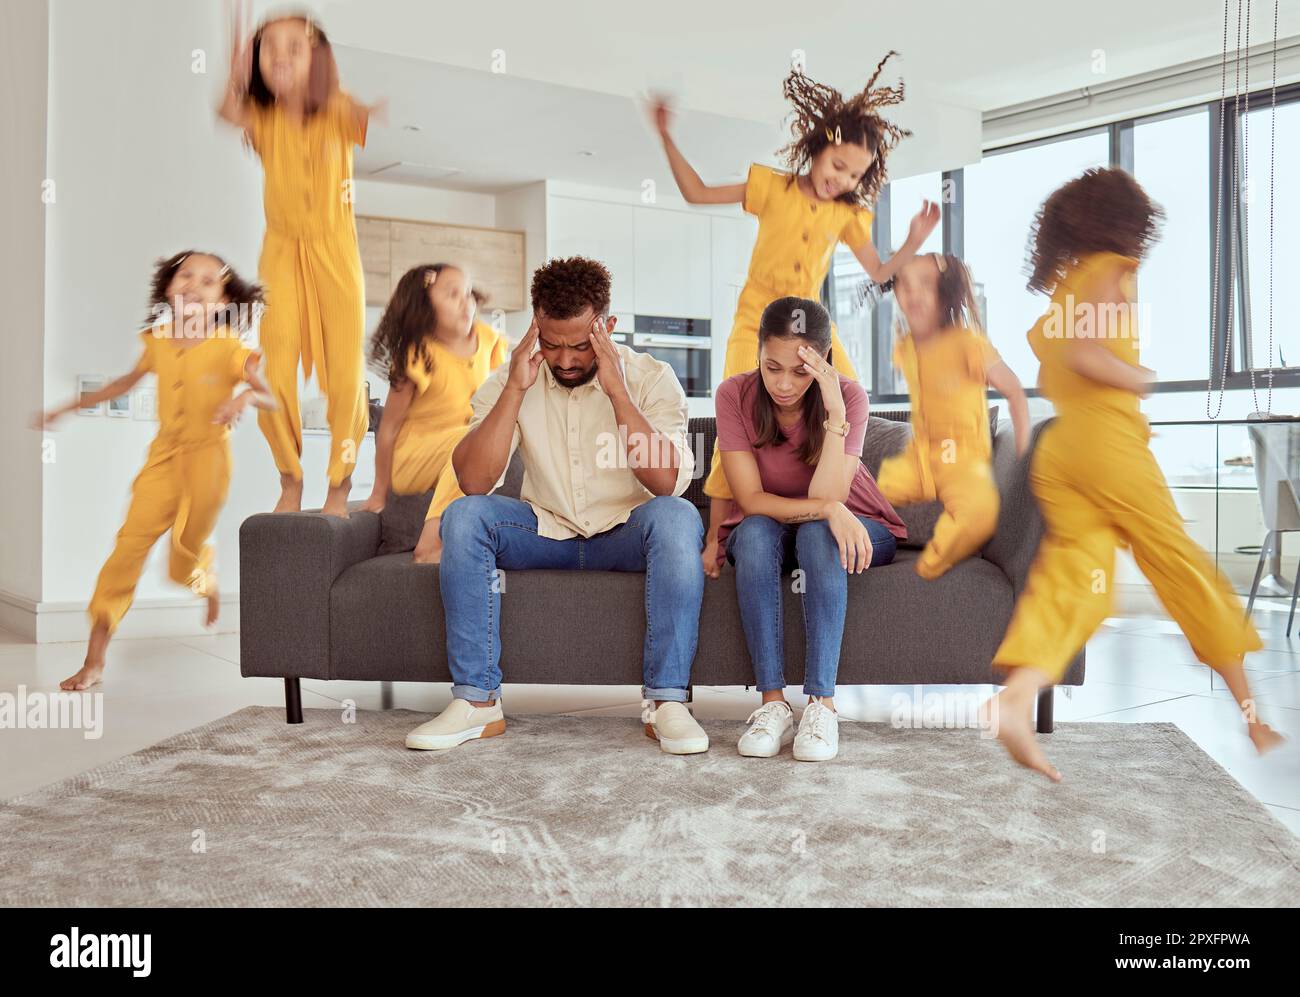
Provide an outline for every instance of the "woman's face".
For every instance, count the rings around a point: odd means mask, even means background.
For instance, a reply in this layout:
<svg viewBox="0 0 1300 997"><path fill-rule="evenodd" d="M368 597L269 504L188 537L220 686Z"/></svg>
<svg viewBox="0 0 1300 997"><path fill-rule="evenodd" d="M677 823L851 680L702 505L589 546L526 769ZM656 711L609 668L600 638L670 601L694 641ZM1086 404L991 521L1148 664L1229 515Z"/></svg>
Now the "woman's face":
<svg viewBox="0 0 1300 997"><path fill-rule="evenodd" d="M439 325L467 333L473 323L476 312L476 302L473 296L472 276L457 267L445 266L428 287L429 298Z"/></svg>
<svg viewBox="0 0 1300 997"><path fill-rule="evenodd" d="M287 18L266 23L261 32L259 67L262 77L271 93L279 99L294 93L303 93L307 90L312 60L312 46L306 21L300 18Z"/></svg>
<svg viewBox="0 0 1300 997"><path fill-rule="evenodd" d="M199 316L203 316L205 328L207 319L228 302L225 292L225 268L223 263L214 257L204 254L191 254L183 260L173 275L166 289L166 300L173 308L174 322L187 324Z"/></svg>
<svg viewBox="0 0 1300 997"><path fill-rule="evenodd" d="M813 382L813 375L804 365L797 350L807 344L806 338L799 336L782 337L770 336L761 342L759 358L759 370L766 390L778 407L785 409L799 405Z"/></svg>
<svg viewBox="0 0 1300 997"><path fill-rule="evenodd" d="M874 155L863 146L855 143L844 142L838 145L830 142L815 158L810 169L810 176L816 196L826 200L832 200L857 187L874 160Z"/></svg>
<svg viewBox="0 0 1300 997"><path fill-rule="evenodd" d="M938 295L938 270L933 254L922 254L908 261L895 276L894 292L895 298L904 315L910 330L925 333L937 329L939 318Z"/></svg>

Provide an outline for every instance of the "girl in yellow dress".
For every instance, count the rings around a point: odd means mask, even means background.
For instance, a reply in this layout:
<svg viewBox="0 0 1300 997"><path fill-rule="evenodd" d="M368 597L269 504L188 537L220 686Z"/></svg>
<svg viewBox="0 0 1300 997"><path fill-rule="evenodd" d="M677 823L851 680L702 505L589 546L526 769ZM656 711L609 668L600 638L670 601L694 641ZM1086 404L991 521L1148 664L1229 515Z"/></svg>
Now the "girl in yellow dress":
<svg viewBox="0 0 1300 997"><path fill-rule="evenodd" d="M1111 611L1116 547L1126 546L1200 659L1220 674L1242 710L1247 732L1260 754L1277 745L1283 738L1255 716L1243 655L1263 646L1240 602L1203 550L1189 537L1149 444L1150 430L1138 401L1149 392L1155 373L1139 364L1136 271L1157 234L1162 212L1128 173L1119 169L1090 169L1052 193L1039 210L1031 237L1029 288L1053 295L1049 309L1027 335L1040 364L1039 386L1057 410L1033 453L1030 480L1045 522L1045 534L993 666L1008 673L1004 691L985 705L984 722L993 726L1014 760L1057 781L1060 777L1035 740L1030 717L1038 689L1058 681L1075 655Z"/></svg>
<svg viewBox="0 0 1300 997"><path fill-rule="evenodd" d="M318 24L304 16L281 17L264 23L248 41L243 38L241 17L233 18L231 75L218 116L240 128L264 166L266 231L258 272L269 304L260 326L260 341L266 357L266 374L278 407L258 417L280 474L282 492L274 511L298 511L302 494L302 434L298 392L299 365L305 377L314 376L326 400L331 439L324 513L346 517L352 470L369 421L363 382L364 316L363 278L353 214L352 146L364 145L368 121L374 109L358 103L340 90L329 42Z"/></svg>
<svg viewBox="0 0 1300 997"><path fill-rule="evenodd" d="M739 203L759 220L758 233L728 341L723 379L757 367L759 318L767 304L786 295L817 299L837 243L848 245L872 281L884 285L919 248L939 221L939 207L927 200L911 222L906 242L887 262L882 262L871 240L872 208L887 178L886 158L899 141L910 133L880 118L877 109L902 102L903 87L874 87L886 62L896 53L890 51L880 63L862 91L847 100L831 87L813 82L800 70L793 70L784 82L783 92L794 108L793 139L781 152L789 173L752 163L745 183L707 186L677 148L669 133L669 108L662 100L654 102L652 117L683 199L692 204ZM717 556L718 530L731 512L732 497L716 449L704 491L712 498L709 527L702 558L706 576L717 578L720 568ZM833 328L830 359L837 370L855 380L858 376L845 348Z"/></svg>
<svg viewBox="0 0 1300 997"><path fill-rule="evenodd" d="M455 447L466 433L472 414L470 399L492 370L509 358L508 340L485 322L476 320L477 295L467 272L445 263L412 268L400 280L374 334L372 358L388 371L390 387L377 435L374 490L364 509L382 512L390 489L399 496L435 490L413 558L418 563L436 563L441 555L440 518L449 504L462 495L450 457Z"/></svg>
<svg viewBox="0 0 1300 997"><path fill-rule="evenodd" d="M893 359L909 385L913 438L904 452L884 461L877 479L881 491L894 506L939 500L945 508L915 568L922 578L935 579L983 546L996 530L1000 501L991 466L992 451L986 392L991 385L1007 399L1020 454L1027 448L1030 430L1026 398L1021 383L983 333L967 267L958 257L942 254L923 254L905 264L895 278L894 293L907 327L896 336Z"/></svg>
<svg viewBox="0 0 1300 997"><path fill-rule="evenodd" d="M88 609L92 631L83 667L59 686L68 691L90 688L101 680L109 640L131 603L149 551L164 532L171 531L169 577L206 600L206 625L218 620L219 599L209 539L227 495L231 466L228 431L249 403L261 408L274 405L258 373L259 354L241 340L262 302L261 287L244 282L223 260L210 253L184 252L159 262L153 281L152 326L140 332L141 354L133 370L105 386L38 417L40 428L50 428L63 414L123 396L148 373L156 374L159 429L133 487L130 505L112 552L101 571ZM241 381L252 387L231 397Z"/></svg>

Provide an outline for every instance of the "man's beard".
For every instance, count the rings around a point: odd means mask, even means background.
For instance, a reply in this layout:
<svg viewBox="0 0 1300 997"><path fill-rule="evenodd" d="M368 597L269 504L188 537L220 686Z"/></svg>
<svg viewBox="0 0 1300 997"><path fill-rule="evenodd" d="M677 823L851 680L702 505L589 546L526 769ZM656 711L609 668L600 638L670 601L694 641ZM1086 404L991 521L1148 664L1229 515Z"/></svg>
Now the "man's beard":
<svg viewBox="0 0 1300 997"><path fill-rule="evenodd" d="M559 384L567 388L576 388L591 381L596 376L597 370L597 363L593 363L590 369L577 380L569 380L561 377L553 370L552 372Z"/></svg>

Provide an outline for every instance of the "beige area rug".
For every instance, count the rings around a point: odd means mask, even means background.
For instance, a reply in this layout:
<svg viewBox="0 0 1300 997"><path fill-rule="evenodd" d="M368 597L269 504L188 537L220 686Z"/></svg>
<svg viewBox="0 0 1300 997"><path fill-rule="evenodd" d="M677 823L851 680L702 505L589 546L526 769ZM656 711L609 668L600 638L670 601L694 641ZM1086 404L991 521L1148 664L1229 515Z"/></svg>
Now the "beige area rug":
<svg viewBox="0 0 1300 997"><path fill-rule="evenodd" d="M403 735L427 717L404 710L362 712L348 725L332 710L308 710L305 725L288 726L279 709L251 707L0 807L0 903L12 905L1291 905L1300 894L1300 842L1172 724L1062 724L1046 741L1069 781L1056 786L1013 767L997 745L968 730L898 730L882 724L842 724L840 758L824 765L738 756L738 723L705 721L714 746L705 756L662 755L633 719L572 716L510 717L507 735L438 753L405 750Z"/></svg>

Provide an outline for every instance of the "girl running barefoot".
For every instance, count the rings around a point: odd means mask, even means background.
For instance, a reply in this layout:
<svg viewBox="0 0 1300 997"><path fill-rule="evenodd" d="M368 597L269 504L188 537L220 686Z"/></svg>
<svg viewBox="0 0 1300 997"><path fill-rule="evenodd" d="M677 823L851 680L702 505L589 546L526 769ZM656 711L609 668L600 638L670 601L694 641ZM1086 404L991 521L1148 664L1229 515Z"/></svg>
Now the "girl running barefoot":
<svg viewBox="0 0 1300 997"><path fill-rule="evenodd" d="M1243 664L1244 655L1263 646L1237 598L1204 552L1189 537L1149 444L1150 430L1138 402L1148 393L1155 374L1139 363L1135 276L1143 257L1156 238L1163 212L1128 173L1118 169L1090 169L1049 196L1036 217L1031 238L1029 288L1053 295L1049 309L1027 335L1041 366L1038 384L1056 409L1056 419L1045 429L1033 455L1030 480L1045 522L1045 534L993 667L1008 673L1004 691L985 705L982 719L992 726L1014 760L1057 781L1061 777L1034 739L1031 717L1037 690L1058 681L1073 657L1111 611L1116 546L1127 545L1167 611L1181 627L1197 657L1220 674L1242 710L1247 734L1261 754L1278 744L1283 738L1256 717Z"/></svg>
<svg viewBox="0 0 1300 997"><path fill-rule="evenodd" d="M299 365L307 378L313 374L326 400L331 439L325 513L345 517L355 456L369 424L363 385L364 309L363 277L353 214L352 146L364 145L369 118L376 108L359 104L338 88L337 71L328 40L318 24L304 16L279 17L262 24L249 40L243 37L243 19L236 8L232 21L231 74L218 116L239 128L264 168L266 231L258 274L267 291L268 307L259 329L276 410L259 413L259 425L270 446L280 475L282 492L274 511L298 511L302 494L302 435L298 391Z"/></svg>
<svg viewBox="0 0 1300 997"><path fill-rule="evenodd" d="M726 354L723 378L756 368L759 318L768 303L785 295L816 299L838 242L848 245L872 280L883 285L914 255L939 221L939 207L927 200L911 222L904 246L883 264L871 241L872 208L887 178L886 158L898 141L910 134L880 117L877 110L903 101L903 87L874 87L887 61L897 53L890 51L880 63L862 91L849 98L795 70L784 80L784 94L794 107L792 142L780 151L790 171L783 173L754 163L745 183L708 187L678 149L669 134L669 109L661 99L653 104L652 117L683 199L692 204L741 203L746 211L758 217L759 227L746 281L740 295ZM707 576L718 577L718 531L731 512L732 498L716 448L704 492L711 497L710 523L702 556ZM831 364L854 380L857 372L832 325Z"/></svg>
<svg viewBox="0 0 1300 997"><path fill-rule="evenodd" d="M1027 449L1030 431L1027 401L1021 383L983 333L967 268L956 256L926 253L906 263L895 278L894 293L907 327L895 338L894 365L903 371L910 390L912 439L905 451L886 460L880 468L879 483L882 493L895 506L939 499L945 509L915 567L918 575L933 580L984 545L996 529L1000 500L992 469L992 450L987 405L987 388L991 385L1008 400L1020 455Z"/></svg>
<svg viewBox="0 0 1300 997"><path fill-rule="evenodd" d="M436 489L413 558L418 563L436 563L441 556L440 519L447 506L462 495L450 458L457 443L466 435L472 414L470 399L492 370L509 358L508 340L486 323L476 320L476 296L468 273L447 263L415 267L402 277L375 332L372 359L387 369L390 387L376 439L375 486L363 509L381 512L390 490L402 496Z"/></svg>
<svg viewBox="0 0 1300 997"><path fill-rule="evenodd" d="M185 252L159 262L153 278L151 327L140 333L141 353L135 369L95 392L38 416L39 428L51 428L63 414L125 394L148 373L156 374L159 429L132 487L132 500L112 553L101 570L89 608L92 631L82 670L60 683L61 690L84 690L101 681L109 639L130 605L149 552L161 534L171 530L169 577L206 599L206 626L217 621L219 600L211 546L207 543L227 494L231 470L229 430L249 403L261 408L275 405L258 373L259 354L240 340L262 302L261 287L244 282L221 258L209 253ZM247 381L251 388L231 397L239 383Z"/></svg>

